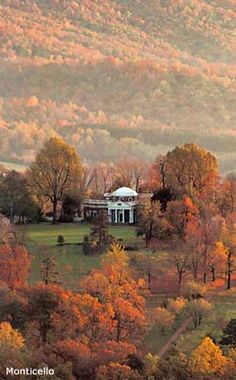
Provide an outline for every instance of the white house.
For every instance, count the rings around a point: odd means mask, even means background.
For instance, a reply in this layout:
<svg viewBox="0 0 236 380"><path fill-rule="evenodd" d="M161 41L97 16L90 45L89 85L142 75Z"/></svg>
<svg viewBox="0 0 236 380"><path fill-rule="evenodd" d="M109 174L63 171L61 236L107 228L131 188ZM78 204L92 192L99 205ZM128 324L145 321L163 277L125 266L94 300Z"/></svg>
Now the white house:
<svg viewBox="0 0 236 380"><path fill-rule="evenodd" d="M85 218L91 218L96 217L100 208L107 211L108 222L116 224L134 224L137 220L137 209L141 203L142 205L144 200L150 202L151 194L139 194L134 190L130 188L126 187L122 187L110 193L105 193L103 199L85 199L83 203L84 215Z"/></svg>

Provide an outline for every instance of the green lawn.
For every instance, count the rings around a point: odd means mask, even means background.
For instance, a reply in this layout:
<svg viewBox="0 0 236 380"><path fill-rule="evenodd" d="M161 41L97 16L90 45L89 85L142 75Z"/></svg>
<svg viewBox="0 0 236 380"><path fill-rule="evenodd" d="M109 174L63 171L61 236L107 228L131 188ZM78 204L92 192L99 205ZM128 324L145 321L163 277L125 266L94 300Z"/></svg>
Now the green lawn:
<svg viewBox="0 0 236 380"><path fill-rule="evenodd" d="M66 243L76 244L82 242L84 236L89 234L90 230L90 225L86 224L61 224L55 225L44 223L43 224L29 225L22 227L23 231L25 232L28 237L30 241L41 245L54 246L56 245L58 235L62 234L64 237ZM135 232L135 227L129 226L111 226L109 229L109 233L117 239L122 239L121 243L122 242L126 244L133 244L137 242L137 241L142 242L142 239L137 239Z"/></svg>
<svg viewBox="0 0 236 380"><path fill-rule="evenodd" d="M182 335L177 342L177 347L182 350L187 354L197 347L206 336L210 336L216 341L220 341L222 334L222 327L232 318L236 318L236 289L232 289L231 291L223 291L214 299L212 311L205 318L197 329L193 329L193 326ZM152 353L157 353L174 333L179 328L186 318L186 314L182 313L175 321L173 327L165 332L161 332L157 325L154 325L147 336L144 341L144 347ZM162 306L162 302L166 297L166 295L157 295L154 300L155 306Z"/></svg>
<svg viewBox="0 0 236 380"><path fill-rule="evenodd" d="M41 263L44 258L51 257L55 258L57 265L57 269L60 275L60 279L65 287L72 288L76 289L79 281L82 277L88 274L91 269L100 267L100 263L101 255L85 256L82 251L82 246L76 245L70 245L62 247L48 246L34 245L36 246L31 245L29 250L33 258L31 269L31 272L29 280L30 283L34 283L40 280L40 269Z"/></svg>
<svg viewBox="0 0 236 380"><path fill-rule="evenodd" d="M29 240L29 244L35 244L44 245L50 247L54 247L57 243L57 238L59 234L64 235L65 243L75 244L82 243L84 235L88 235L90 230L89 225L79 224L62 224L54 225L43 223L44 224L30 225L23 226L23 230L26 234Z"/></svg>
<svg viewBox="0 0 236 380"><path fill-rule="evenodd" d="M58 271L65 287L70 287L75 288L79 280L89 272L92 268L99 268L101 257L100 255L86 256L83 253L81 244L79 245L83 240L84 235L89 234L90 226L86 224L63 224L53 225L45 223L46 224L31 225L27 225L20 228L24 235L27 247L32 257L32 266L29 281L30 283L34 283L40 280L40 266L43 259L47 257L53 257L56 261ZM121 242L127 245L143 244L142 239L138 239L135 234L135 228L130 226L110 226L109 233ZM64 237L66 245L62 247L57 246L57 238L61 233Z"/></svg>
<svg viewBox="0 0 236 380"><path fill-rule="evenodd" d="M168 340L182 324L184 320L186 317L184 313L183 314L178 316L175 320L172 328L169 329L164 332L161 331L159 327L155 324L151 329L144 341L144 345L145 349L149 352L151 352L154 354L158 354L158 353Z"/></svg>
<svg viewBox="0 0 236 380"><path fill-rule="evenodd" d="M230 320L232 318L236 318L236 289L232 289L231 291L223 291L215 298L213 302L214 306L212 310L207 317L206 317L198 328L188 332L181 337L178 343L178 345L183 351L187 353L198 346L201 342L204 337L209 336L213 338L217 341L219 341L221 337L222 333L222 328L226 321Z"/></svg>

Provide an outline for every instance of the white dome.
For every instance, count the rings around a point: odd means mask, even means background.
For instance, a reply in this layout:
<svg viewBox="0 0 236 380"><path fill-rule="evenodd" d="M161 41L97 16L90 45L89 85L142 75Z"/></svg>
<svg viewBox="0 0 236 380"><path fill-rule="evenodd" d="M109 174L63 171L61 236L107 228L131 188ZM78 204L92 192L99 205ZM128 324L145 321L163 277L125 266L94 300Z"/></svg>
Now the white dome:
<svg viewBox="0 0 236 380"><path fill-rule="evenodd" d="M132 189L127 187L122 187L120 188L119 188L110 194L113 196L118 197L134 197L138 196L138 193Z"/></svg>

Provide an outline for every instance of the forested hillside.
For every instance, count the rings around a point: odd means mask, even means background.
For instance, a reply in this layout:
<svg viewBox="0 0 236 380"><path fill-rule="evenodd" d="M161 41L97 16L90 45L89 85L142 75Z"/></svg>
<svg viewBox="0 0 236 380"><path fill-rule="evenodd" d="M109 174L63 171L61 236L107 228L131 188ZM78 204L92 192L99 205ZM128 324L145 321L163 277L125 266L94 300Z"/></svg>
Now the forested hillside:
<svg viewBox="0 0 236 380"><path fill-rule="evenodd" d="M215 152L221 160L222 171L226 172L236 168L236 117L235 58L236 46L235 25L236 5L234 0L178 0L172 1L162 0L2 0L0 6L0 72L0 160L28 163L34 158L35 153L48 137L57 134L73 144L84 159L91 161L100 160L115 160L122 155L140 157L148 160L183 142L194 141Z"/></svg>

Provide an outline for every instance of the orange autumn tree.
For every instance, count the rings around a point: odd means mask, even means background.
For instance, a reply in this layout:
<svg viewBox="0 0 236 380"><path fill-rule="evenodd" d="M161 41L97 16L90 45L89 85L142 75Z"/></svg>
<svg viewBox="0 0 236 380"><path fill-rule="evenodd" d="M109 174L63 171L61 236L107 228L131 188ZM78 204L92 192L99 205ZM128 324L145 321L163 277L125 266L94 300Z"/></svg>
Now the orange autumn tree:
<svg viewBox="0 0 236 380"><path fill-rule="evenodd" d="M218 163L216 157L203 148L195 144L191 143L178 146L173 150L167 153L166 158L166 181L167 187L171 188L175 194L186 195L192 197L199 196L210 183L214 182L213 178L218 178Z"/></svg>
<svg viewBox="0 0 236 380"><path fill-rule="evenodd" d="M39 356L43 362L55 369L60 362L64 366L71 366L75 377L78 378L91 378L88 376L93 376L96 366L101 365L105 365L112 361L119 362L123 362L128 355L136 352L135 345L126 341L121 341L117 342L113 337L116 326L115 314L113 306L109 302L103 303L95 297L87 293L77 293L67 290L55 285L48 285L40 284L33 288L28 288L23 291L28 301L26 306L28 319L25 326L27 346L34 349L34 357L37 362Z"/></svg>
<svg viewBox="0 0 236 380"><path fill-rule="evenodd" d="M128 258L121 246L114 244L104 257L101 270L92 271L90 275L82 281L82 287L79 292L64 289L60 286L51 284L47 285L41 284L31 287L20 288L18 292L25 300L24 305L25 323L16 321L14 328L21 328L24 333L26 345L32 352L32 361L44 363L51 367L63 372L65 378L95 379L95 369L113 362L122 364L130 354L136 354L137 350L136 345L142 338L147 329L147 323L145 313L145 306L143 293L145 288L143 280L134 280L128 265ZM9 315L12 319L12 313L9 308ZM70 375L67 369L71 369Z"/></svg>
<svg viewBox="0 0 236 380"><path fill-rule="evenodd" d="M29 339L32 340L32 333L38 335L38 342L40 338L43 344L47 344L50 342L55 342L68 339L76 340L81 336L86 337L86 343L107 340L110 336L110 330L112 330L114 312L109 304L103 304L96 298L87 293L82 294L76 293L72 291L64 289L57 285L50 285L38 284L37 286L28 288L22 291L27 300L27 333L31 331L31 336L28 335Z"/></svg>
<svg viewBox="0 0 236 380"><path fill-rule="evenodd" d="M28 253L25 247L17 245L12 247L6 244L0 246L0 279L8 284L9 287L13 289L25 285L26 281L29 271L31 263L31 258Z"/></svg>
<svg viewBox="0 0 236 380"><path fill-rule="evenodd" d="M210 270L214 279L215 277L215 270L219 262L222 261L223 256L220 254L219 249L220 248L222 254L222 247L218 247L216 254L215 248L216 243L220 241L221 239L224 228L224 219L216 213L215 208L211 205L206 205L200 208L199 213L199 217L187 224L186 231L186 239L187 245L191 254L191 271L195 281L200 270L202 272L204 283L207 283L208 275Z"/></svg>
<svg viewBox="0 0 236 380"><path fill-rule="evenodd" d="M111 379L121 380L125 379L128 380L140 380L142 379L141 375L137 372L132 370L129 366L123 364L115 363L110 363L109 365L105 366L100 366L97 371L96 376L96 380L113 380Z"/></svg>
<svg viewBox="0 0 236 380"><path fill-rule="evenodd" d="M30 97L29 97L26 103L26 106L30 108L33 108L39 105L39 101L37 97L34 95Z"/></svg>
<svg viewBox="0 0 236 380"><path fill-rule="evenodd" d="M113 326L114 312L110 304L103 304L96 298L87 293L83 294L75 294L69 291L64 291L59 287L56 291L59 297L59 303L51 315L51 326L54 338L55 339L77 339L79 335L86 336L87 343L94 342L92 343L103 341L109 339Z"/></svg>
<svg viewBox="0 0 236 380"><path fill-rule="evenodd" d="M147 328L147 323L145 315L145 302L143 294L145 283L141 279L137 281L131 276L131 272L128 265L128 258L123 248L117 244L113 244L108 252L104 257L101 270L94 270L86 279L82 281L82 287L84 291L99 299L99 301L103 304L111 305L114 315L113 321L114 321L113 329L111 333L111 339L118 342L122 341L129 342L137 341L145 332Z"/></svg>
<svg viewBox="0 0 236 380"><path fill-rule="evenodd" d="M188 229L190 225L195 224L198 219L199 215L199 211L197 207L193 202L191 198L184 196L182 200L177 200L169 202L167 208L166 214L166 218L170 224L173 228L173 240L176 239L186 241L186 234Z"/></svg>

